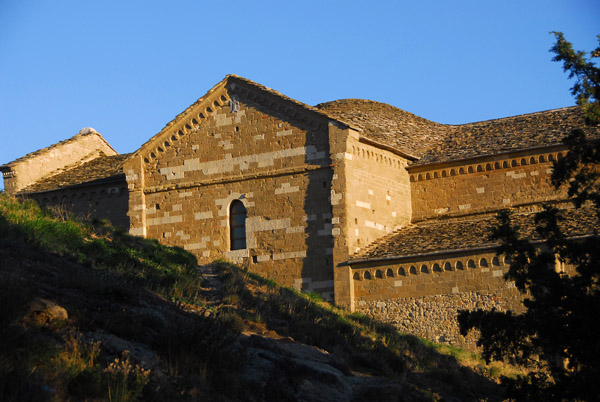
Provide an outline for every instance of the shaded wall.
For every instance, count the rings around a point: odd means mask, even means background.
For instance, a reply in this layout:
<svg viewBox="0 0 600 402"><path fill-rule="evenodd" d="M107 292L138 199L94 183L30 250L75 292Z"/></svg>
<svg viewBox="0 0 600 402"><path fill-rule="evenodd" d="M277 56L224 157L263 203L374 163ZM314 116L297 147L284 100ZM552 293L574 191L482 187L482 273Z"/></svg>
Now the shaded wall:
<svg viewBox="0 0 600 402"><path fill-rule="evenodd" d="M68 211L85 218L97 218L109 220L113 225L127 229L129 228L128 207L128 195L127 186L124 179L120 181L100 184L73 187L65 189L31 194L26 195L27 198L33 199L41 205L62 208Z"/></svg>
<svg viewBox="0 0 600 402"><path fill-rule="evenodd" d="M523 311L522 297L512 282L507 282L503 278L509 267L509 263L496 256L494 250L483 253L468 253L441 255L431 258L406 260L401 263L395 261L353 265L352 270L356 311L393 324L401 331L429 338L433 340L471 348L475 348L475 339L472 335L466 338L460 335L456 315L460 309L473 310L474 308Z"/></svg>

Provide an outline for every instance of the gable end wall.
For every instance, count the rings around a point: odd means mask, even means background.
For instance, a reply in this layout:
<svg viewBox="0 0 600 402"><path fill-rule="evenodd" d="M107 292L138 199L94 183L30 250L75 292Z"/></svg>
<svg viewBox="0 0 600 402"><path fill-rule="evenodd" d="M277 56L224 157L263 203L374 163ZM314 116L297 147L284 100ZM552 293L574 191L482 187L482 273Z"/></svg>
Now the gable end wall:
<svg viewBox="0 0 600 402"><path fill-rule="evenodd" d="M287 107L248 91L241 91L239 85L235 90L227 87L214 92L180 119L180 123L168 127L168 132L124 164L130 191L131 233L159 239L166 244L181 246L196 255L202 264L218 258L225 258L248 267L253 271L274 279L284 285L320 293L327 299L333 298L333 237L336 233L331 203L332 170L327 121L320 116L310 118L301 111L288 116ZM230 251L229 236L229 206L233 200L241 200L247 210L246 232L247 249ZM235 111L231 105L232 96L236 103Z"/></svg>

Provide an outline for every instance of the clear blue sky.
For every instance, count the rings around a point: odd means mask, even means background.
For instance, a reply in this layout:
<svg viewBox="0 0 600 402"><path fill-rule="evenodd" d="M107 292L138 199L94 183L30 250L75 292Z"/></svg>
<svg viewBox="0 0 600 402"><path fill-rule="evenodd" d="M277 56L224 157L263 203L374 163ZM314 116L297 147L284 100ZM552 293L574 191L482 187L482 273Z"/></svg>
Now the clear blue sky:
<svg viewBox="0 0 600 402"><path fill-rule="evenodd" d="M552 30L562 31L576 49L588 51L596 47L596 35L600 33L600 0L410 1L235 1L170 1L0 0L0 164L75 135L83 126L95 127L119 153L132 152L227 74L239 74L311 105L341 98L364 98L385 102L434 121L445 123L465 123L573 105L569 90L572 84L558 63L551 62Z"/></svg>

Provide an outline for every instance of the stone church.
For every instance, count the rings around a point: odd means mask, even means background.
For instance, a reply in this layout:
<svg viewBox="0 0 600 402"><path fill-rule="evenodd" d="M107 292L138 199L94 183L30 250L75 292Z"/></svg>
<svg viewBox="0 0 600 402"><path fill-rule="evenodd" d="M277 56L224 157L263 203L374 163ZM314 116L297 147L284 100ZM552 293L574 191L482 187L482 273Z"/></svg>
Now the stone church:
<svg viewBox="0 0 600 402"><path fill-rule="evenodd" d="M456 310L477 307L520 310L521 298L513 285L502 278L511 262L495 254L497 245L488 239L489 228L495 224L495 212L510 207L526 236L535 237L532 214L540 209L542 203L553 203L565 209L567 234L584 237L599 228L593 214L571 208L565 189L557 191L550 183L553 162L566 154L560 139L573 128L585 126L579 108L571 107L462 125L441 125L383 103L357 99L346 99L310 106L240 76L229 75L131 154L120 155L93 129L87 128L71 138L0 166L8 194L30 197L45 205L59 205L85 216L99 216L129 229L130 234L159 239L164 244L180 246L196 255L202 264L223 257L285 285L319 294L341 306L392 322L402 330L457 345L469 343L457 333ZM587 133L597 139L600 130Z"/></svg>

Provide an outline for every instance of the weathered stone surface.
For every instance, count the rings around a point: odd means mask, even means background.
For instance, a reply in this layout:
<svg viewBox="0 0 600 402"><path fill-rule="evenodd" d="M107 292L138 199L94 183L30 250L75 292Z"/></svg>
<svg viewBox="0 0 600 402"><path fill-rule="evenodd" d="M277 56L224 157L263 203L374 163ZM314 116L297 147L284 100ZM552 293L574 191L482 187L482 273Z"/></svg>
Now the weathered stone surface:
<svg viewBox="0 0 600 402"><path fill-rule="evenodd" d="M131 155L117 155L95 130L85 131L68 140L1 166L8 192L18 191L44 204L60 206L83 215L104 217L129 229L131 234L159 239L163 243L182 247L196 255L202 264L223 257L295 289L315 292L336 303L396 323L400 328L446 342L469 344L456 335L456 308L495 307L521 309L521 299L513 286L502 279L510 263L495 255L496 244L487 238L497 210L512 208L525 236L542 242L533 229L532 215L547 201L565 209L565 233L575 237L595 233L599 226L594 214L570 209L565 189L556 190L551 184L552 162L565 156L566 148L559 142L563 135L583 122L579 108L566 108L462 125L440 125L385 104L359 99L337 100L312 107L242 77L230 75L192 104ZM232 221L232 205L245 209L242 223ZM600 128L587 130L592 139L600 137Z"/></svg>
<svg viewBox="0 0 600 402"><path fill-rule="evenodd" d="M56 321L63 321L68 319L68 312L61 306L50 300L39 298L34 298L29 305L29 316L36 321L43 324L47 322Z"/></svg>
<svg viewBox="0 0 600 402"><path fill-rule="evenodd" d="M301 344L287 339L272 339L254 335L242 338L242 342L246 347L251 358L244 372L244 379L263 388L267 395L276 389L279 395L294 395L296 400L307 401L329 401L333 402L354 400L355 396L370 393L374 397L367 400L399 400L402 394L402 386L396 382L382 378L360 375L353 375L346 363L339 358L315 347Z"/></svg>

